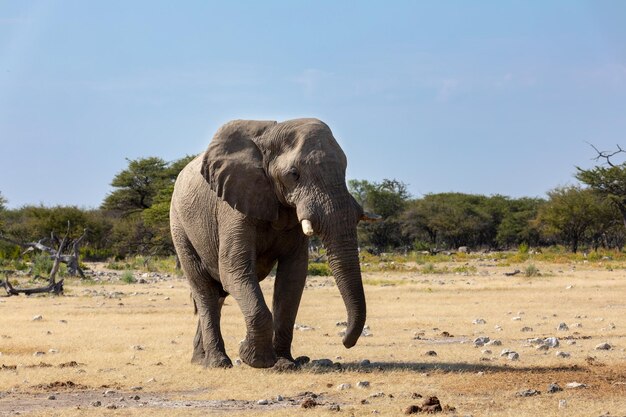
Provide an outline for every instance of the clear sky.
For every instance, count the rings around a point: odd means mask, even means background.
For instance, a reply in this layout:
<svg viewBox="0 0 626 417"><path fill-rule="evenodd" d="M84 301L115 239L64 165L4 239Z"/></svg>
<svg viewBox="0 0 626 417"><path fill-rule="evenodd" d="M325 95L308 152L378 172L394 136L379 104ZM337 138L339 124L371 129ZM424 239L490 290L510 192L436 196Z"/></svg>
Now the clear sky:
<svg viewBox="0 0 626 417"><path fill-rule="evenodd" d="M0 192L13 208L26 204L98 206L109 191L112 177L127 165L125 158L159 156L169 161L204 150L218 126L231 119L241 118L281 120L299 117L317 117L328 123L348 156L348 178L376 181L392 177L407 183L413 196L451 191L512 196L541 196L554 187L574 183L575 166L592 167L594 152L587 141L604 150L626 145L626 1L269 1L72 1L0 0Z"/></svg>

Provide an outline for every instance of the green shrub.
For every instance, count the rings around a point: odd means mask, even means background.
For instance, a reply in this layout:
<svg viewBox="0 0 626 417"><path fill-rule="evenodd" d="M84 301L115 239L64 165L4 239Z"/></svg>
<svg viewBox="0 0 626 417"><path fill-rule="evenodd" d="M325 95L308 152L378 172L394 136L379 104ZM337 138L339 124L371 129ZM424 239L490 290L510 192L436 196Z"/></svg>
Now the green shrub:
<svg viewBox="0 0 626 417"><path fill-rule="evenodd" d="M309 263L308 266L308 275L311 276L331 276L332 272L328 264L324 263Z"/></svg>
<svg viewBox="0 0 626 417"><path fill-rule="evenodd" d="M522 242L519 246L518 248L518 252L521 254L528 254L529 250L529 246L526 242Z"/></svg>
<svg viewBox="0 0 626 417"><path fill-rule="evenodd" d="M51 270L54 262L51 258L49 254L45 253L39 253L34 255L32 259L32 276L38 276L47 277Z"/></svg>
<svg viewBox="0 0 626 417"><path fill-rule="evenodd" d="M527 265L524 271L526 277L532 277L539 276L540 274L539 270L534 264L530 264L528 265Z"/></svg>
<svg viewBox="0 0 626 417"><path fill-rule="evenodd" d="M120 280L128 284L131 284L136 282L136 280L132 272L133 271L128 270L124 271Z"/></svg>

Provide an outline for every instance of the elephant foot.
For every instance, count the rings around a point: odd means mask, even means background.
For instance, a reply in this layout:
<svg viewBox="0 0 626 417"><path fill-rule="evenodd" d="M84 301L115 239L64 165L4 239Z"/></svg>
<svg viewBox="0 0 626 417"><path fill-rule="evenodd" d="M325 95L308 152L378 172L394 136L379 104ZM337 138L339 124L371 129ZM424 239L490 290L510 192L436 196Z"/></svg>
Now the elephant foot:
<svg viewBox="0 0 626 417"><path fill-rule="evenodd" d="M203 363L205 367L210 368L232 368L233 366L232 362L229 357L224 354L219 355L215 355L210 357L206 357L205 361Z"/></svg>
<svg viewBox="0 0 626 417"><path fill-rule="evenodd" d="M277 362L277 358L271 345L271 344L264 348L263 347L251 342L247 338L241 342L239 350L241 360L248 365L255 368L270 368Z"/></svg>

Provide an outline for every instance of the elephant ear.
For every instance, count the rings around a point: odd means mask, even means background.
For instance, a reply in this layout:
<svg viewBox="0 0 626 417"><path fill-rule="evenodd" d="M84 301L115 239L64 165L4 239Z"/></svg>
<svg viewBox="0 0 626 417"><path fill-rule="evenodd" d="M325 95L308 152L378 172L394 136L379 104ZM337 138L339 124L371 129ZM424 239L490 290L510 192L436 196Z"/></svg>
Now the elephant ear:
<svg viewBox="0 0 626 417"><path fill-rule="evenodd" d="M215 135L203 157L202 174L218 197L225 201L233 208L248 216L267 221L273 221L278 220L279 202L275 194L274 187L264 168L263 154L252 139L259 137L272 126L276 125L276 121L253 121L237 120L228 123L221 127Z"/></svg>

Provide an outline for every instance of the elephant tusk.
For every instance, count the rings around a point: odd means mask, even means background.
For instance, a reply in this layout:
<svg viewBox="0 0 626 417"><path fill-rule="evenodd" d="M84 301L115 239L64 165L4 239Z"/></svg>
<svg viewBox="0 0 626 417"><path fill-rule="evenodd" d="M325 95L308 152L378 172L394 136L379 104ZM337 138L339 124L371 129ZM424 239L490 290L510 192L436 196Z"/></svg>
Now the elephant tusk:
<svg viewBox="0 0 626 417"><path fill-rule="evenodd" d="M305 219L301 222L303 233L308 236L312 236L314 233L314 232L311 221L307 219Z"/></svg>

